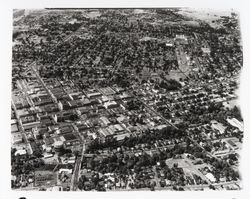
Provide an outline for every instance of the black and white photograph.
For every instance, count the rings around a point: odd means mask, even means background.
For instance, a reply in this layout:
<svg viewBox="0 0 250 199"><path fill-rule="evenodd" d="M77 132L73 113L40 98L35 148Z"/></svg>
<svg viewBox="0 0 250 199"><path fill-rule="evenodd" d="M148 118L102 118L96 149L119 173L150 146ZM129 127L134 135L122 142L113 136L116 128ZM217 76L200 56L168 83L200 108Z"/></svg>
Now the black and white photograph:
<svg viewBox="0 0 250 199"><path fill-rule="evenodd" d="M245 138L245 119L242 114L241 93L241 78L244 65L243 61L245 44L242 36L241 13L236 7L216 8L188 6L138 7L100 7L71 7L13 8L11 21L10 68L11 77L7 80L10 84L9 121L10 131L4 133L11 137L3 142L9 142L9 147L5 149L10 156L7 162L10 166L9 179L5 179L4 183L9 185L11 192L75 192L81 193L92 192L151 192L160 192L166 195L170 192L223 192L243 191L245 186L241 164Z"/></svg>

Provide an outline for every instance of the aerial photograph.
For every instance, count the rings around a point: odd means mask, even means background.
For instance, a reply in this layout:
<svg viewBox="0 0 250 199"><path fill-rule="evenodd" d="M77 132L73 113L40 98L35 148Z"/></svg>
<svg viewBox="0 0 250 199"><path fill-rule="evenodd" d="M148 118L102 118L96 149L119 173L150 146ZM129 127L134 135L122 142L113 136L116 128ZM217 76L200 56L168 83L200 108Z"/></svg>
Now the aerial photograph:
<svg viewBox="0 0 250 199"><path fill-rule="evenodd" d="M243 48L241 34L239 13L235 9L219 10L206 8L168 7L162 8L53 8L35 9L14 9L12 23L12 59L11 110L11 148L7 149L11 155L11 183L11 189L19 191L72 191L76 192L93 191L171 191L242 190L241 154L244 130L239 97L241 71L243 66Z"/></svg>

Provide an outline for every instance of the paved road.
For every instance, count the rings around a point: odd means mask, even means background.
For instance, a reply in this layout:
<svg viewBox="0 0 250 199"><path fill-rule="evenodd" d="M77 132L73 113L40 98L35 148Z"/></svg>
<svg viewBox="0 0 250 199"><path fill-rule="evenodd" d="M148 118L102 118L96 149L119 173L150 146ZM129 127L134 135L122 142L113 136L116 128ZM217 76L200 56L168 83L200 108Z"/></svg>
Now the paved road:
<svg viewBox="0 0 250 199"><path fill-rule="evenodd" d="M80 138L82 145L82 149L80 156L81 154L80 158L79 156L77 157L73 173L71 185L71 189L72 191L76 191L78 186L76 185L78 185L78 181L81 167L81 165L85 151L86 150L85 146L85 142L78 130L77 126L74 124L73 123L73 127L78 134Z"/></svg>
<svg viewBox="0 0 250 199"><path fill-rule="evenodd" d="M72 178L71 189L72 191L76 191L77 189L78 180L80 168L81 168L81 158L77 157L77 160L76 161L74 170Z"/></svg>
<svg viewBox="0 0 250 199"><path fill-rule="evenodd" d="M71 189L72 191L76 191L78 186L77 187L78 183L78 180L80 176L79 176L80 174L81 164L83 160L83 158L85 151L85 143L83 143L83 145L81 155L79 158L78 156L76 161L74 170L72 178Z"/></svg>
<svg viewBox="0 0 250 199"><path fill-rule="evenodd" d="M31 63L30 68L34 73L39 81L41 83L43 87L46 91L51 97L54 103L57 103L57 99L56 98L53 94L48 88L38 73L35 67L34 68L34 64L32 64Z"/></svg>
<svg viewBox="0 0 250 199"><path fill-rule="evenodd" d="M35 106L28 93L26 92L28 92L27 89L27 85L25 85L24 81L20 80L17 80L17 84L22 92L25 94L25 97L31 107L32 106L34 109L35 107Z"/></svg>

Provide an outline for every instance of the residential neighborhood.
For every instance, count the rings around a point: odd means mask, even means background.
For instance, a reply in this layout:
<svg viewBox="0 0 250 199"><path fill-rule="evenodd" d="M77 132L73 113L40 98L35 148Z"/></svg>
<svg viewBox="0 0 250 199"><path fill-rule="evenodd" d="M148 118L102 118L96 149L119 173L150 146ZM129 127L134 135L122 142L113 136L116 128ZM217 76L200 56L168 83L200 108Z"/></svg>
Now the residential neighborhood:
<svg viewBox="0 0 250 199"><path fill-rule="evenodd" d="M13 11L12 80L11 113L11 189L17 190L62 191L133 191L146 190L150 191L167 190L181 191L200 190L242 190L241 173L239 169L244 130L243 119L238 101L240 84L239 79L243 61L243 57L238 13L230 10L221 14L194 10L190 8L104 9L66 9L49 8L28 10L22 9Z"/></svg>

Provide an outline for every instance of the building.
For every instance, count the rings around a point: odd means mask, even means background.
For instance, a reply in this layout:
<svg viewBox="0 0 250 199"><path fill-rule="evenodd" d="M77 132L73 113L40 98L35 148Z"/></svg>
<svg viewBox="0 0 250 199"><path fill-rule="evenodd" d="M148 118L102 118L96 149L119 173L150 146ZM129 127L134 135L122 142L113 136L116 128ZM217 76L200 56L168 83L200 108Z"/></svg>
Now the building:
<svg viewBox="0 0 250 199"><path fill-rule="evenodd" d="M50 153L47 153L43 154L43 155L45 159L53 157L54 155Z"/></svg>
<svg viewBox="0 0 250 199"><path fill-rule="evenodd" d="M59 100L58 105L58 107L61 112L63 109L63 105Z"/></svg>
<svg viewBox="0 0 250 199"><path fill-rule="evenodd" d="M108 101L110 102L106 102L105 101L104 106L106 109L115 108L119 107L119 103L118 105L115 101Z"/></svg>
<svg viewBox="0 0 250 199"><path fill-rule="evenodd" d="M201 48L202 52L205 54L210 54L211 52L210 48L206 47L207 48Z"/></svg>
<svg viewBox="0 0 250 199"><path fill-rule="evenodd" d="M107 130L109 129L106 129L102 128L104 129L99 129L98 132L101 136L106 137L113 135Z"/></svg>
<svg viewBox="0 0 250 199"><path fill-rule="evenodd" d="M23 138L21 134L17 133L13 134L12 135L12 143L15 144L19 144L23 142Z"/></svg>
<svg viewBox="0 0 250 199"><path fill-rule="evenodd" d="M21 150L17 150L15 153L15 156L20 155L21 156L22 155L26 155L27 151L24 149L19 149Z"/></svg>
<svg viewBox="0 0 250 199"><path fill-rule="evenodd" d="M15 123L13 124L11 124L11 130L12 134L13 132L17 132L18 130L17 124Z"/></svg>
<svg viewBox="0 0 250 199"><path fill-rule="evenodd" d="M62 173L72 174L73 170L71 169L66 169L62 168L59 170L59 174Z"/></svg>
<svg viewBox="0 0 250 199"><path fill-rule="evenodd" d="M109 119L103 116L101 117L100 118L101 122L106 126L108 126L110 123L110 121L108 120Z"/></svg>
<svg viewBox="0 0 250 199"><path fill-rule="evenodd" d="M104 95L112 95L116 93L113 89L109 87L104 87L106 88L100 88L99 91Z"/></svg>
<svg viewBox="0 0 250 199"><path fill-rule="evenodd" d="M76 159L75 156L73 156L69 158L68 159L67 163L70 164L75 164Z"/></svg>
<svg viewBox="0 0 250 199"><path fill-rule="evenodd" d="M187 44L188 42L187 37L185 35L181 34L182 35L176 35L175 40L176 41L182 44Z"/></svg>
<svg viewBox="0 0 250 199"><path fill-rule="evenodd" d="M99 92L95 92L93 93L89 93L88 92L87 97L91 99L93 98L100 97L103 95Z"/></svg>
<svg viewBox="0 0 250 199"><path fill-rule="evenodd" d="M63 141L58 141L54 142L54 148L56 152L58 152L64 149L64 145Z"/></svg>
<svg viewBox="0 0 250 199"><path fill-rule="evenodd" d="M220 123L214 120L212 120L211 123L212 123L211 127L214 129L218 130L220 133L221 134L222 134L226 131L224 130L227 128Z"/></svg>
<svg viewBox="0 0 250 199"><path fill-rule="evenodd" d="M239 130L243 132L243 123L238 120L235 118L229 119L231 118L227 118L227 122L233 126L238 128Z"/></svg>
<svg viewBox="0 0 250 199"><path fill-rule="evenodd" d="M213 184L216 180L213 174L211 173L208 173L205 175Z"/></svg>
<svg viewBox="0 0 250 199"><path fill-rule="evenodd" d="M47 185L51 186L56 185L57 181L57 177L55 172L49 171L36 171L35 174L35 181L34 186L49 186Z"/></svg>
<svg viewBox="0 0 250 199"><path fill-rule="evenodd" d="M24 129L26 130L31 129L37 127L40 123L40 121L34 121L36 122L32 122L23 124Z"/></svg>

